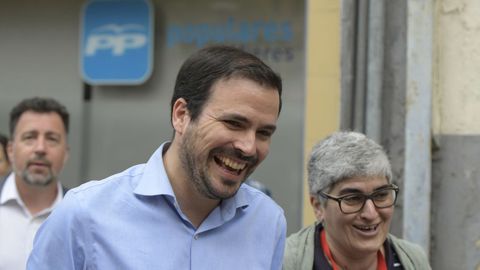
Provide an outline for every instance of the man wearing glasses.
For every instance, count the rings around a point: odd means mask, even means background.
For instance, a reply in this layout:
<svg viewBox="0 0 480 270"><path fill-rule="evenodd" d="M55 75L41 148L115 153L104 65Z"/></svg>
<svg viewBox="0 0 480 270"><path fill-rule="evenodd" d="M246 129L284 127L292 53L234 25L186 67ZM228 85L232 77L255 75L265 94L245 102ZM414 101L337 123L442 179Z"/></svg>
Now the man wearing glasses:
<svg viewBox="0 0 480 270"><path fill-rule="evenodd" d="M284 270L353 269L430 269L427 258L423 250L418 246L389 234L390 225L399 188L391 183L392 175L390 163L382 147L362 134L354 132L336 132L313 147L308 166L308 178L311 204L318 222L290 236L287 241L284 263Z"/></svg>

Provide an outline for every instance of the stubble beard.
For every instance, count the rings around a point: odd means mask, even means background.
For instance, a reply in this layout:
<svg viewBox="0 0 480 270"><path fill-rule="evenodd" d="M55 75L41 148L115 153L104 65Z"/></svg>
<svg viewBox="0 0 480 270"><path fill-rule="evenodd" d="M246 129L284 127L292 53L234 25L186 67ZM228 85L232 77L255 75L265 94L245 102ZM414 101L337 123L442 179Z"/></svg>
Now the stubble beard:
<svg viewBox="0 0 480 270"><path fill-rule="evenodd" d="M28 172L26 168L22 173L22 177L25 182L30 185L34 186L43 187L47 186L53 182L55 178L54 177L52 172L50 168L48 174L44 176L42 175L34 175L29 172Z"/></svg>
<svg viewBox="0 0 480 270"><path fill-rule="evenodd" d="M43 187L47 186L53 182L56 178L52 170L51 165L49 165L47 174L45 175L40 174L36 173L32 173L27 170L29 166L27 162L27 167L21 171L21 176L24 182L32 186ZM14 171L17 171L15 167L14 165Z"/></svg>
<svg viewBox="0 0 480 270"><path fill-rule="evenodd" d="M194 187L199 193L207 198L217 200L222 200L230 198L234 196L238 190L238 189L233 192L221 192L215 189L213 185L213 180L208 174L208 164L200 164L200 159L195 156L195 133L190 129L186 131L180 150L180 160L189 180L193 183Z"/></svg>

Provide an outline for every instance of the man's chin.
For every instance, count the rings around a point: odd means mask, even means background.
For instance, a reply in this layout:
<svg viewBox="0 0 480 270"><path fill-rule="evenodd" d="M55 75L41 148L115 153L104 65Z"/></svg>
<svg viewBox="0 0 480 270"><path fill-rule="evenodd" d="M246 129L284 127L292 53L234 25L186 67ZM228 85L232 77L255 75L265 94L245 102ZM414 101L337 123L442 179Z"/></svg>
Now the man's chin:
<svg viewBox="0 0 480 270"><path fill-rule="evenodd" d="M219 192L215 194L215 198L221 200L225 200L233 197L237 193L238 189L237 190L230 192Z"/></svg>
<svg viewBox="0 0 480 270"><path fill-rule="evenodd" d="M216 193L215 195L219 198L224 199L228 199L234 196L235 196L239 189L241 184L243 181L242 182L233 184L234 183L231 183L228 185L223 186L221 190L217 189L215 193Z"/></svg>
<svg viewBox="0 0 480 270"><path fill-rule="evenodd" d="M40 187L44 187L50 185L53 181L53 177L37 176L28 175L27 177L24 177L25 182L30 185L33 186Z"/></svg>

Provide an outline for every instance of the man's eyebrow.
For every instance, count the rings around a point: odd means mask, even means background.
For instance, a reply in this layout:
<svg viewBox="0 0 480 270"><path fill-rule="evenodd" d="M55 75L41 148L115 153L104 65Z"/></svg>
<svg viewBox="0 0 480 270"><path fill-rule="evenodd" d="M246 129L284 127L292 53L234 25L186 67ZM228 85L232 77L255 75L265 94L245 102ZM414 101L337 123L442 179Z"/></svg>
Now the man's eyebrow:
<svg viewBox="0 0 480 270"><path fill-rule="evenodd" d="M22 136L27 135L31 135L31 134L35 135L39 133L37 130L33 129L34 130L28 130L24 131L18 135Z"/></svg>
<svg viewBox="0 0 480 270"><path fill-rule="evenodd" d="M233 120L238 121L244 123L248 123L250 122L249 119L241 115L233 113L229 113L231 114L226 114L219 117L218 116L218 120ZM277 126L273 124L268 124L263 126L262 125L261 129L268 130L272 132L272 133L276 130Z"/></svg>
<svg viewBox="0 0 480 270"><path fill-rule="evenodd" d="M48 130L44 132L47 134L61 134L61 132L56 130Z"/></svg>
<svg viewBox="0 0 480 270"><path fill-rule="evenodd" d="M54 131L48 131L47 130L46 135L51 136L52 136L52 135L61 137L61 133Z"/></svg>
<svg viewBox="0 0 480 270"><path fill-rule="evenodd" d="M249 120L245 117L241 115L233 113L229 113L229 114L222 115L217 119L226 120L235 120L241 122L249 122Z"/></svg>

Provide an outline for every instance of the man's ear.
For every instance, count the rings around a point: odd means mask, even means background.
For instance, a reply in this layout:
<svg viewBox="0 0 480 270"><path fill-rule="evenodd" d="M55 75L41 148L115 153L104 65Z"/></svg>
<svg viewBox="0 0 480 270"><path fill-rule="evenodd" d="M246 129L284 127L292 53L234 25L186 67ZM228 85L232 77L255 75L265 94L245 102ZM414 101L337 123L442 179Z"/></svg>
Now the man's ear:
<svg viewBox="0 0 480 270"><path fill-rule="evenodd" d="M314 213L315 216L318 222L323 220L323 207L321 203L316 196L314 196L310 195L310 202L312 206Z"/></svg>
<svg viewBox="0 0 480 270"><path fill-rule="evenodd" d="M7 153L8 157L6 157L11 165L13 162L13 146L12 139L10 139L7 144Z"/></svg>
<svg viewBox="0 0 480 270"><path fill-rule="evenodd" d="M175 102L172 109L172 124L174 128L176 133L183 134L190 120L190 116L188 112L186 99L182 98L178 98Z"/></svg>
<svg viewBox="0 0 480 270"><path fill-rule="evenodd" d="M70 146L67 144L64 157L63 162L63 164L66 164L69 158L70 150Z"/></svg>

